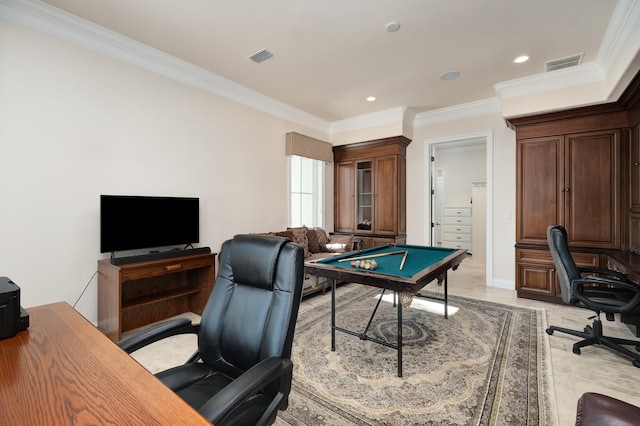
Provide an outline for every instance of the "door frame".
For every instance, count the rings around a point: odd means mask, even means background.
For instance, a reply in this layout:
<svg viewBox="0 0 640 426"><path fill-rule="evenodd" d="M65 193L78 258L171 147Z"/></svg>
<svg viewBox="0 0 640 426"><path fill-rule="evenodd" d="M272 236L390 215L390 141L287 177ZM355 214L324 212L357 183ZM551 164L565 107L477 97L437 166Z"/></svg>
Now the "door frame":
<svg viewBox="0 0 640 426"><path fill-rule="evenodd" d="M486 169L485 173L486 179L486 237L485 284L493 287L493 176L492 172L493 168L493 131L482 131L477 132L424 140L425 178L425 187L428 193L424 198L425 206L424 205L425 218L424 216L425 229L424 241L427 241L429 245L433 245L432 237L433 235L431 224L435 219L433 215L432 202L435 185L433 178L435 174L434 165L431 159L433 150L436 144L459 142L471 139L484 139L486 152Z"/></svg>

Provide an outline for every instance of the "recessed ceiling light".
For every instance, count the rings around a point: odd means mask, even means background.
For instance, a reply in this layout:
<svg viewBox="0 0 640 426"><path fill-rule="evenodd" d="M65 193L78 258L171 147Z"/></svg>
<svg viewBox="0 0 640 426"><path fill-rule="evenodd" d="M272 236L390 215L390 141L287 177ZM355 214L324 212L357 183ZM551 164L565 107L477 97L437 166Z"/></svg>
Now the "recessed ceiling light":
<svg viewBox="0 0 640 426"><path fill-rule="evenodd" d="M514 63L521 63L525 62L529 60L529 57L525 55L521 56L520 56L514 59Z"/></svg>
<svg viewBox="0 0 640 426"><path fill-rule="evenodd" d="M395 32L399 30L400 28L400 23L394 21L390 21L392 22L387 23L385 27L388 32Z"/></svg>
<svg viewBox="0 0 640 426"><path fill-rule="evenodd" d="M448 71L450 72L446 72L440 75L440 79L443 80L452 80L457 78L460 76L460 72L458 71Z"/></svg>
<svg viewBox="0 0 640 426"><path fill-rule="evenodd" d="M370 96L365 99L369 102L372 102L376 100L377 99L373 96Z"/></svg>

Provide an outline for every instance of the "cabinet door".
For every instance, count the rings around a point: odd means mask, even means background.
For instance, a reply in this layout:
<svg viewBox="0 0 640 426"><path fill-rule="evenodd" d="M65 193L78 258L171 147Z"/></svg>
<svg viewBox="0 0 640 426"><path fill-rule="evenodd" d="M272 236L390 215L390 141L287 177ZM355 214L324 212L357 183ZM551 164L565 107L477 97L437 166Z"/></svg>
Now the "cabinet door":
<svg viewBox="0 0 640 426"><path fill-rule="evenodd" d="M342 232L353 233L355 229L355 162L351 161L335 163L335 184L334 226L336 232Z"/></svg>
<svg viewBox="0 0 640 426"><path fill-rule="evenodd" d="M357 161L356 172L356 228L358 232L362 232L369 233L373 232L375 220L375 216L374 205L375 201L374 160Z"/></svg>
<svg viewBox="0 0 640 426"><path fill-rule="evenodd" d="M566 135L565 150L565 182L562 190L565 196L565 213L564 224L567 229L570 245L578 247L619 248L620 222L619 218L620 146L620 130L608 130L604 131Z"/></svg>
<svg viewBox="0 0 640 426"><path fill-rule="evenodd" d="M516 249L516 289L519 295L525 294L548 296L556 296L557 285L553 261L549 251L539 250Z"/></svg>
<svg viewBox="0 0 640 426"><path fill-rule="evenodd" d="M636 213L629 213L629 250L634 253L640 254L640 214Z"/></svg>
<svg viewBox="0 0 640 426"><path fill-rule="evenodd" d="M631 144L630 173L630 185L631 191L630 202L632 211L636 212L640 212L640 124L631 130ZM637 239L640 236L636 236Z"/></svg>
<svg viewBox="0 0 640 426"><path fill-rule="evenodd" d="M543 138L527 139L517 141L517 168L518 172L516 177L517 193L516 207L517 211L516 236L517 242L547 245L546 230L549 225L562 224L564 206L562 202L564 139L561 135Z"/></svg>
<svg viewBox="0 0 640 426"><path fill-rule="evenodd" d="M548 250L520 249L516 249L516 287L518 294L522 296L526 294L544 296L562 296L556 269L551 254ZM581 253L572 251L571 255L578 266L599 267L599 255L595 253Z"/></svg>
<svg viewBox="0 0 640 426"><path fill-rule="evenodd" d="M388 156L375 159L375 195L374 199L375 213L375 230L376 234L387 235L393 235L397 234L398 194L398 179L397 156Z"/></svg>

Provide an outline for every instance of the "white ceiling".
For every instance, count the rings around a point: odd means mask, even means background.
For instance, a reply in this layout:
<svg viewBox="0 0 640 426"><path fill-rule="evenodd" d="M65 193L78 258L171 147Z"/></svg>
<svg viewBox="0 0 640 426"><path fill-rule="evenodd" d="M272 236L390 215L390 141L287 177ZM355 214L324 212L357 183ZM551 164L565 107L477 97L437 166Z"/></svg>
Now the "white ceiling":
<svg viewBox="0 0 640 426"><path fill-rule="evenodd" d="M496 97L494 84L543 73L546 61L583 53L583 64L594 62L603 55L600 48L616 6L615 0L234 0L45 0L49 4L198 66L327 121L331 122L400 106L409 106L415 113ZM247 58L263 49L271 51L275 56L259 65ZM459 79L443 81L438 76L447 71L460 71ZM391 21L400 22L400 31L388 33L384 26ZM513 64L513 59L524 53L532 58L524 64ZM376 102L365 102L367 96L376 96Z"/></svg>

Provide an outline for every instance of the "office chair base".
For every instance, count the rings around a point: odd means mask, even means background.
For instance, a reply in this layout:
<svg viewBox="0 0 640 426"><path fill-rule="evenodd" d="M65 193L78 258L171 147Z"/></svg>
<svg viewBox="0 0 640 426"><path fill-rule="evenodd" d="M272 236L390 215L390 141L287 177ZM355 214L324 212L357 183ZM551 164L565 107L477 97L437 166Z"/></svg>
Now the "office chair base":
<svg viewBox="0 0 640 426"><path fill-rule="evenodd" d="M636 351L640 351L640 341L604 336L602 333L602 324L600 320L595 319L592 326L587 325L583 331L572 330L560 327L552 326L546 329L546 334L551 335L556 331L583 338L583 339L573 345L573 353L577 354L581 353L581 347L598 344L606 346L614 350L631 358L634 366L640 368L640 353L634 353L621 345L625 345L635 346Z"/></svg>

